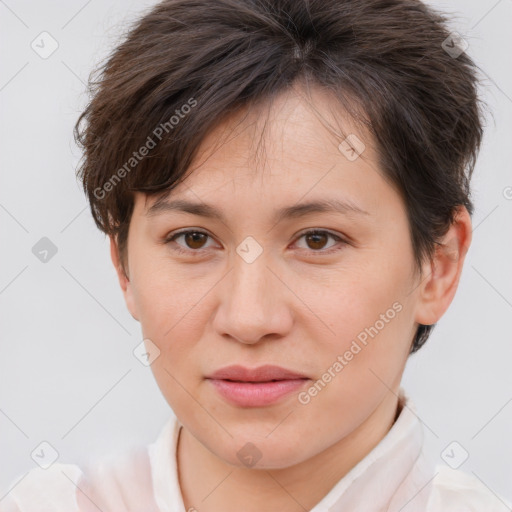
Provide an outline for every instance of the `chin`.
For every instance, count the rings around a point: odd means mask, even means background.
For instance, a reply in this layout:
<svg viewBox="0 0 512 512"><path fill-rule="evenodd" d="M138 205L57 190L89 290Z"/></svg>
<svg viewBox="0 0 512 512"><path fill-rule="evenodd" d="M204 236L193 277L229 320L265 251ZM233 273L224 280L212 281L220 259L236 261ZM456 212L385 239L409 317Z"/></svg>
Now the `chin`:
<svg viewBox="0 0 512 512"><path fill-rule="evenodd" d="M234 438L227 445L221 446L214 441L210 447L208 443L204 443L210 451L227 463L238 468L255 469L280 469L292 466L301 462L308 457L304 450L298 450L299 443L292 438L287 436L283 437L264 437L260 435L251 435L247 432L235 434L233 431Z"/></svg>

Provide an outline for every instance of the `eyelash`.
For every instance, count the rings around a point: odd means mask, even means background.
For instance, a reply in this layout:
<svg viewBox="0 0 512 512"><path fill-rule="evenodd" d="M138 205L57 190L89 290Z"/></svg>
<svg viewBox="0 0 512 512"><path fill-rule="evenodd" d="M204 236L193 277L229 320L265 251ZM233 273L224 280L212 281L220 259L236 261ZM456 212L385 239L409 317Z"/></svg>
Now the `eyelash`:
<svg viewBox="0 0 512 512"><path fill-rule="evenodd" d="M346 245L348 245L348 242L339 236L325 230L314 229L303 232L299 235L297 239L301 238L308 235L325 234L341 243L342 247L335 248L331 248L327 250L311 250L312 253L320 255L331 254L340 250ZM185 235L191 233L200 233L210 237L209 233L196 229L186 230L180 231L171 235L165 239L164 243L170 245L177 238L182 235ZM187 255L199 253L205 249L184 249L178 245L170 248L178 254L187 254Z"/></svg>

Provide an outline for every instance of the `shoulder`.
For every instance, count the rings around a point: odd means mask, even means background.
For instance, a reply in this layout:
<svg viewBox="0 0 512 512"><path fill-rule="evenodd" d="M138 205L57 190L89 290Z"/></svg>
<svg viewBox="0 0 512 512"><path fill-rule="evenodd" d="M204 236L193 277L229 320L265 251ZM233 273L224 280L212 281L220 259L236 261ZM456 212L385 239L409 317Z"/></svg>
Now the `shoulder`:
<svg viewBox="0 0 512 512"><path fill-rule="evenodd" d="M504 498L496 494L479 479L475 476L469 474L459 470L455 470L445 465L438 465L435 469L435 476L432 483L432 489L427 508L428 512L479 512L483 510L487 512L510 512L512 505Z"/></svg>
<svg viewBox="0 0 512 512"><path fill-rule="evenodd" d="M92 459L81 467L71 464L55 463L46 469L37 467L16 479L0 496L5 496L0 502L0 512L92 512L105 511L126 512L134 510L143 510L147 512L157 512L157 508L153 492L152 475L147 448L143 447L133 447L129 450L110 454L97 459Z"/></svg>
<svg viewBox="0 0 512 512"><path fill-rule="evenodd" d="M37 467L18 477L5 488L0 490L0 512L91 512L106 511L125 512L139 510L146 512L159 512L157 502L162 504L162 488L156 493L154 483L156 477L154 465L150 452L153 451L153 459L167 460L169 456L168 451L173 449L172 445L165 444L175 439L171 436L176 420L171 418L163 428L157 440L149 445L137 445L110 453L99 458L90 458L86 463L81 465L60 463L55 463L46 469Z"/></svg>
<svg viewBox="0 0 512 512"><path fill-rule="evenodd" d="M155 501L153 485L153 477L147 447L133 447L127 452L108 457L87 465L84 469L82 478L79 483L80 491L77 495L78 501L78 508L80 512L97 512L98 510L122 512L130 510L143 510L147 512L155 512L159 510Z"/></svg>
<svg viewBox="0 0 512 512"><path fill-rule="evenodd" d="M82 471L77 465L56 463L45 469L38 467L32 469L16 478L2 493L3 498L0 502L0 512L34 512L40 510L78 512L77 498L77 484L82 476Z"/></svg>

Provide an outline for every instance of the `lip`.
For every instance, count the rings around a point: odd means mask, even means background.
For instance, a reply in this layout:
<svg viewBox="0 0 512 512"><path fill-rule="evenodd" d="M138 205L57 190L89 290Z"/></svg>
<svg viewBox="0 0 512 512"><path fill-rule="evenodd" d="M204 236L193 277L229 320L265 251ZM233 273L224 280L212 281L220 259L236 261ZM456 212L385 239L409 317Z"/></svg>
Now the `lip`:
<svg viewBox="0 0 512 512"><path fill-rule="evenodd" d="M276 402L304 386L306 382L310 380L307 376L278 366L267 365L252 369L236 365L218 370L206 378L225 399L238 406L245 407L262 407Z"/></svg>

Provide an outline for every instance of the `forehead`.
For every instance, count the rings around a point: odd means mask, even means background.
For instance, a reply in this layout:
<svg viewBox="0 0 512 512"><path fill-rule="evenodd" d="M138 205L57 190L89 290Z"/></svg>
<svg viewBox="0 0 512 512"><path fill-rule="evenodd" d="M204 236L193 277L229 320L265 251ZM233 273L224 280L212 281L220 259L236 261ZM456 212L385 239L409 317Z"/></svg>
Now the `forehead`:
<svg viewBox="0 0 512 512"><path fill-rule="evenodd" d="M343 111L332 94L322 89L310 89L307 95L302 89L290 89L270 102L238 111L223 119L204 139L187 173L187 178L170 191L164 191L160 195L146 196L142 213L148 218L173 211L182 211L223 220L233 212L222 213L222 206L236 201L238 210L252 207L255 212L259 201L261 208L273 209L267 213L276 221L302 215L306 212L336 211L351 215L369 213L376 202L384 200L380 188L388 186L381 175L372 138ZM347 153L347 148L354 144L354 136L361 154Z"/></svg>
<svg viewBox="0 0 512 512"><path fill-rule="evenodd" d="M288 162L318 167L325 161L318 156L330 156L333 161L349 155L339 147L346 141L358 141L361 152L360 158L372 164L376 163L376 152L372 136L362 123L358 123L345 111L333 93L323 88L314 86L307 88L300 84L286 90L274 98L268 99L256 105L247 106L227 116L212 129L203 140L191 167L198 170L208 161L208 170L217 167L224 168L226 162L230 162L230 168L237 166L262 170L275 167L285 170Z"/></svg>

